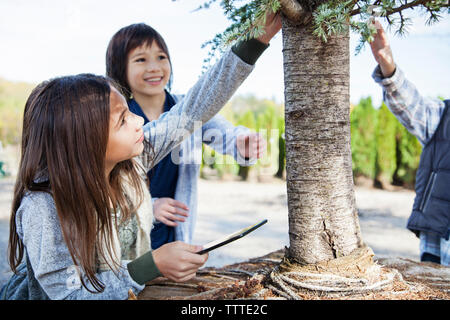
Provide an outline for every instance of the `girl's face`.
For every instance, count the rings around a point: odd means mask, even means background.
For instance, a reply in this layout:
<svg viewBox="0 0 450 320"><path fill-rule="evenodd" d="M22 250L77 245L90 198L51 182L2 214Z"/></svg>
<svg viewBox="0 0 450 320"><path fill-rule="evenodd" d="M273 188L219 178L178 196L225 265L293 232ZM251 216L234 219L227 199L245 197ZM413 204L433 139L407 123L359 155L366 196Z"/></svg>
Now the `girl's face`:
<svg viewBox="0 0 450 320"><path fill-rule="evenodd" d="M168 57L154 40L150 46L144 45L136 48L128 53L127 70L127 81L134 96L152 96L162 94L170 78L171 72L170 62Z"/></svg>
<svg viewBox="0 0 450 320"><path fill-rule="evenodd" d="M110 170L119 162L130 159L142 153L144 147L143 142L144 138L143 131L144 118L136 115L129 111L125 98L113 87L111 87L110 100L110 112L109 135L106 151L106 168Z"/></svg>

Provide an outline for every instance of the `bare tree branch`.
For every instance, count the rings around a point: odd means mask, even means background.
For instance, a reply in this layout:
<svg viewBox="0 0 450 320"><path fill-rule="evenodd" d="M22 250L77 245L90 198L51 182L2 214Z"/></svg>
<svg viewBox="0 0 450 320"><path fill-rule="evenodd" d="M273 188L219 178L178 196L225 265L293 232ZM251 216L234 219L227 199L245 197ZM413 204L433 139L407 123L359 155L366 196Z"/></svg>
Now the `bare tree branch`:
<svg viewBox="0 0 450 320"><path fill-rule="evenodd" d="M406 9L415 7L420 6L420 5L425 6L428 4L433 2L433 0L414 0L416 1L408 2L404 2L406 3L394 9L386 11L386 17L393 14L400 12ZM355 9L350 12L350 16L353 16L361 13L361 8L356 8L358 9ZM373 5L377 5L381 3L381 1L377 0L376 0ZM444 5L443 7L448 7L448 5Z"/></svg>

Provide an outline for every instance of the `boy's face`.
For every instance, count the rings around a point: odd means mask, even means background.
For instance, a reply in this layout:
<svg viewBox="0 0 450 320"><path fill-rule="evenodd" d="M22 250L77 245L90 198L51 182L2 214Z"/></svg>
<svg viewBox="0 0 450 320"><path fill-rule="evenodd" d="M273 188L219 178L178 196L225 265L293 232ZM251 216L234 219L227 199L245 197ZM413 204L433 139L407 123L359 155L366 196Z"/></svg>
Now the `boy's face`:
<svg viewBox="0 0 450 320"><path fill-rule="evenodd" d="M150 46L144 45L136 48L128 53L127 70L127 77L128 83L133 94L133 96L152 96L164 94L164 90L170 78L171 72L170 62L167 56L157 44L154 40Z"/></svg>
<svg viewBox="0 0 450 320"><path fill-rule="evenodd" d="M130 159L142 153L144 147L143 142L144 137L143 130L144 119L136 115L129 111L128 106L125 99L115 88L111 87L110 100L110 114L109 135L106 152L106 168L112 168L119 162Z"/></svg>

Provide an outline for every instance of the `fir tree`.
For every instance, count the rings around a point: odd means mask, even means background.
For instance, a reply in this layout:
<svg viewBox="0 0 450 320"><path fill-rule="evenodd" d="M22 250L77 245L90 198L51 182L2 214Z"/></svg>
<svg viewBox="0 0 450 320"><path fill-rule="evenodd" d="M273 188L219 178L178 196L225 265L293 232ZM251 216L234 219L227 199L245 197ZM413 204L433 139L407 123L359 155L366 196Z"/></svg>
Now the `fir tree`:
<svg viewBox="0 0 450 320"><path fill-rule="evenodd" d="M384 0L349 0L345 1L329 0L252 0L241 6L236 6L243 1L229 0L209 0L197 9L209 8L213 3L219 2L226 16L231 22L230 26L211 40L204 43L203 47L210 47L209 55L205 62L209 62L218 52L222 53L224 49L239 39L257 37L263 32L265 13L269 11L275 12L282 11L284 15L299 24L306 25L313 24L313 33L319 37L325 42L333 35L346 33L350 30L360 35L360 41L356 49L357 54L368 41L372 40L376 30L371 23L375 18L385 19L390 27L398 34L402 35L408 33L408 28L411 24L411 19L407 14L415 9L422 15L427 17L426 24L431 25L439 21L443 15L450 12L449 0L416 0L412 1Z"/></svg>
<svg viewBox="0 0 450 320"><path fill-rule="evenodd" d="M405 33L410 23L408 13L414 9L427 16L427 24L433 24L449 11L449 0L350 0L346 1L330 0L257 0L244 2L235 0L210 0L200 7L205 9L217 1L232 24L226 30L207 43L213 54L241 38L256 37L261 34L267 12L283 12L283 56L285 99L285 122L287 183L290 244L282 263L270 274L271 288L283 296L293 299L300 299L298 291L310 289L320 294L337 295L359 293L381 288L392 281L392 273L378 270L373 261L373 252L362 241L354 195L350 142L349 63L349 31L357 32L361 38L357 53L367 41L372 41L376 30L372 22L375 17L386 20L390 27L398 33Z"/></svg>

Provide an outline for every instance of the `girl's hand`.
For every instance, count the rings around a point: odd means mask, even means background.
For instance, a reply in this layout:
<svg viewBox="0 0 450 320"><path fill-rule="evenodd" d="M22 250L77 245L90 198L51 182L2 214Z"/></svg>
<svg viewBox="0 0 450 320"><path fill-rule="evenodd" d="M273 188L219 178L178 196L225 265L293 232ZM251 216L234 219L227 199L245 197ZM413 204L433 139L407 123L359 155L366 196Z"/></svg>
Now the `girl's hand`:
<svg viewBox="0 0 450 320"><path fill-rule="evenodd" d="M392 53L387 36L380 22L375 20L374 25L377 30L377 32L373 40L370 44L373 55L375 59L378 63L380 65L381 71L384 77L387 78L392 76L395 70L395 65Z"/></svg>
<svg viewBox="0 0 450 320"><path fill-rule="evenodd" d="M242 157L245 158L259 159L263 156L266 150L266 142L262 135L255 133L246 134L237 136L236 141L236 145L239 152Z"/></svg>
<svg viewBox="0 0 450 320"><path fill-rule="evenodd" d="M182 217L188 217L188 213L185 211L189 211L189 208L183 203L179 201L175 200L171 198L159 198L154 202L153 207L154 215L157 221L159 221L169 226L174 227L178 225L176 222L177 221L185 222L185 218Z"/></svg>
<svg viewBox="0 0 450 320"><path fill-rule="evenodd" d="M176 282L183 282L195 277L197 270L208 260L208 253L201 255L197 254L203 247L188 244L180 241L176 241L164 245L153 251L152 253L154 261L158 269L164 277Z"/></svg>
<svg viewBox="0 0 450 320"><path fill-rule="evenodd" d="M281 15L279 12L275 13L274 14L271 10L269 13L266 13L266 16L265 33L256 39L266 44L269 44L270 40L276 35L281 28L282 26L281 19Z"/></svg>

